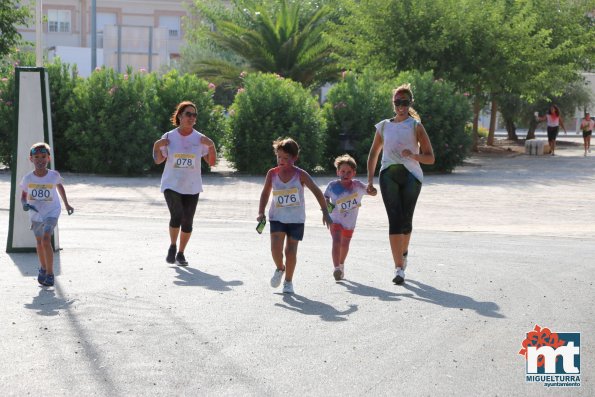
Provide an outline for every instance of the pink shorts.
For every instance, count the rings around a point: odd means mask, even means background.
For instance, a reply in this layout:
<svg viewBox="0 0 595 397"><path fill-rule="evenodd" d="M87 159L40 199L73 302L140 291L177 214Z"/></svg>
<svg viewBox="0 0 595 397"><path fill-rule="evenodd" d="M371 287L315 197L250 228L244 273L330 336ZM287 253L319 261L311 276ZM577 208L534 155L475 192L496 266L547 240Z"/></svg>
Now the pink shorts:
<svg viewBox="0 0 595 397"><path fill-rule="evenodd" d="M351 229L344 229L342 225L337 223L333 223L330 228L331 233L334 234L340 232L341 236L344 237L351 238L355 230Z"/></svg>

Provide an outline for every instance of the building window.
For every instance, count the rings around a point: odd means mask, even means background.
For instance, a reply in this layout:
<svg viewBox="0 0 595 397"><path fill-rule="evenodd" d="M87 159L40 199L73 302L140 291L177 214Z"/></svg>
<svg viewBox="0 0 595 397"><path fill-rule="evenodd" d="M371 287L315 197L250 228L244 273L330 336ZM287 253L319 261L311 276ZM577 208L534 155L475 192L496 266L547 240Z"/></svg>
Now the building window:
<svg viewBox="0 0 595 397"><path fill-rule="evenodd" d="M181 36L180 31L180 16L159 16L159 26L168 28L170 38L178 38Z"/></svg>
<svg viewBox="0 0 595 397"><path fill-rule="evenodd" d="M47 14L48 26L48 31L51 32L70 33L71 29L71 10L60 10L50 9Z"/></svg>

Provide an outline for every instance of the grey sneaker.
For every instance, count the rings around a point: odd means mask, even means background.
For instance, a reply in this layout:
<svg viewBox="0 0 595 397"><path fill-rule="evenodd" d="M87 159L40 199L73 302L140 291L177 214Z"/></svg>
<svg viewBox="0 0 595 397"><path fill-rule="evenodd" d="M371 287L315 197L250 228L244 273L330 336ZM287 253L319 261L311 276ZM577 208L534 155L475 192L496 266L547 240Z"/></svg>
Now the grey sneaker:
<svg viewBox="0 0 595 397"><path fill-rule="evenodd" d="M342 268L340 267L335 267L334 270L333 275L336 281L339 281L343 279L344 277L344 272Z"/></svg>
<svg viewBox="0 0 595 397"><path fill-rule="evenodd" d="M183 252L178 252L175 259L179 266L188 266L188 261L186 260Z"/></svg>
<svg viewBox="0 0 595 397"><path fill-rule="evenodd" d="M401 267L397 268L395 272L395 276L392 281L396 284L398 285L403 284L403 283L405 280L405 274L403 268L399 268Z"/></svg>
<svg viewBox="0 0 595 397"><path fill-rule="evenodd" d="M275 269L275 272L273 276L270 281L270 283L271 287L276 288L280 286L283 275L285 270Z"/></svg>
<svg viewBox="0 0 595 397"><path fill-rule="evenodd" d="M291 281L285 281L283 284L283 293L286 294L294 294L294 292L293 285Z"/></svg>

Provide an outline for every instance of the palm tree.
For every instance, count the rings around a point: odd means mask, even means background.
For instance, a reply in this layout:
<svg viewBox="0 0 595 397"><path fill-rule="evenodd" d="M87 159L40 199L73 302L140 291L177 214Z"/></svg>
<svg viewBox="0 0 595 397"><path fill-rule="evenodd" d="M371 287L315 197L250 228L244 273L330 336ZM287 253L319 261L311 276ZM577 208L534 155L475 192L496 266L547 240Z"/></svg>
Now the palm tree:
<svg viewBox="0 0 595 397"><path fill-rule="evenodd" d="M243 18L216 18L211 20L215 29L208 34L215 45L234 54L241 62L234 62L223 57L197 60L194 66L194 72L205 78L221 81L235 81L242 71L258 71L272 73L300 82L304 86L310 86L318 82L330 81L337 76L338 68L331 46L324 36L326 22L330 12L329 8L323 7L311 13L303 11L299 1L280 0L277 7L268 7L250 0L235 0L233 5L240 10Z"/></svg>

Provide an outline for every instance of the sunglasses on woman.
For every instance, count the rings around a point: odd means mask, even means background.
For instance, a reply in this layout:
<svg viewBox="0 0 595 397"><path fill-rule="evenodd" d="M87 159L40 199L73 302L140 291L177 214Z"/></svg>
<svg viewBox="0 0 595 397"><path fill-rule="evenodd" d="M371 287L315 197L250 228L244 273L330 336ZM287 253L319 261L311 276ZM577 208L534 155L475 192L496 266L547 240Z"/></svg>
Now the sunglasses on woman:
<svg viewBox="0 0 595 397"><path fill-rule="evenodd" d="M197 113L189 112L187 111L183 113L186 117L197 117Z"/></svg>
<svg viewBox="0 0 595 397"><path fill-rule="evenodd" d="M411 102L410 100L406 99L397 99L394 101L394 105L397 106L403 106L407 107L410 106Z"/></svg>

